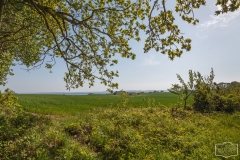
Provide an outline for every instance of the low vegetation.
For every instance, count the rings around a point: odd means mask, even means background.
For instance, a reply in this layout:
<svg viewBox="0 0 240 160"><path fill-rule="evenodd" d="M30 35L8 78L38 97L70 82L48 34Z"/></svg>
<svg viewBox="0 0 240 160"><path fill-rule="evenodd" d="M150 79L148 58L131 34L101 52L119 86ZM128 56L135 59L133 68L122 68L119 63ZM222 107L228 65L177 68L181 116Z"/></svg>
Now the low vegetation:
<svg viewBox="0 0 240 160"><path fill-rule="evenodd" d="M91 152L87 148L76 143L62 131L61 127L56 123L45 116L38 115L25 112L15 101L16 99L9 90L6 90L5 94L0 94L0 99L1 103L0 108L0 159L42 159L46 160L57 159L85 159L91 157Z"/></svg>
<svg viewBox="0 0 240 160"><path fill-rule="evenodd" d="M57 118L53 115L48 118L42 115L30 113L25 111L16 103L16 99L10 92L6 91L6 93L1 95L1 109L0 126L1 130L0 143L1 148L0 155L1 159L177 159L218 159L214 154L214 147L216 143L231 142L239 144L240 140L238 133L240 126L240 113L236 112L232 114L216 113L207 114L195 113L191 110L185 110L177 105L174 107L162 105L149 98L147 104L140 103L138 108L133 107L129 107L131 98L127 94L123 94L117 101L118 105L114 108L96 108L93 112L85 113L80 116L75 115L71 117ZM10 101L13 103L5 103Z"/></svg>
<svg viewBox="0 0 240 160"><path fill-rule="evenodd" d="M106 109L102 111L89 114L85 117L79 117L79 122L71 124L65 127L65 132L69 134L75 141L87 147L96 153L96 158L99 159L153 159L218 159L214 154L214 149L215 143L219 143L228 141L240 144L239 130L240 128L240 114L238 113L230 115L222 114L203 115L199 113L195 113L181 109L177 109L172 112L171 108L153 106L155 107L118 109Z"/></svg>

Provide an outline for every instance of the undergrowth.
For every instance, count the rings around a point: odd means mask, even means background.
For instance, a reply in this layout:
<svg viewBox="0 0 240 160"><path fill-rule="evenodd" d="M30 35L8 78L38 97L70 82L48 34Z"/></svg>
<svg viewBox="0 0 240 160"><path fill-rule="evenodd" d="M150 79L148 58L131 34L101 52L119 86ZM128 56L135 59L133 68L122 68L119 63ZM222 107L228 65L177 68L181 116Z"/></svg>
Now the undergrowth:
<svg viewBox="0 0 240 160"><path fill-rule="evenodd" d="M70 124L69 126L65 127L65 132L72 136L75 141L83 145L87 146L97 154L96 158L103 159L183 159L218 159L214 153L214 148L216 143L221 143L227 141L239 144L240 140L238 131L240 127L239 113L232 115L219 114L218 116L204 115L181 109L172 110L168 108L160 107L149 107L147 108L111 109L107 109L101 112L89 114L83 119L83 118L77 123ZM224 118L228 117L228 123L226 123Z"/></svg>
<svg viewBox="0 0 240 160"><path fill-rule="evenodd" d="M41 159L45 160L60 159L84 159L92 159L92 154L86 147L80 146L80 144L76 143L67 135L62 131L61 127L44 116L28 113L24 111L16 102L16 97L11 94L10 90L6 90L4 94L0 94L1 101L0 106L0 159L10 159L8 160L17 159Z"/></svg>

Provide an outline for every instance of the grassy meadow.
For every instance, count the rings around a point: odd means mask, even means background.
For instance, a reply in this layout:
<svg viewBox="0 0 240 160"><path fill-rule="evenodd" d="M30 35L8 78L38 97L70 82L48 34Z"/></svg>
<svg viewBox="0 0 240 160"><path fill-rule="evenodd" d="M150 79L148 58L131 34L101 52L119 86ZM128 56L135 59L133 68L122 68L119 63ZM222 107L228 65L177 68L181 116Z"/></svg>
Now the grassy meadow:
<svg viewBox="0 0 240 160"><path fill-rule="evenodd" d="M73 115L84 112L91 111L98 108L107 108L116 107L118 103L123 100L122 96L120 93L116 95L107 94L75 95L54 95L48 94L50 95L44 94L18 94L18 102L26 111L47 114L66 114ZM159 92L155 93L142 93L139 95L136 94L132 95L127 95L128 100L127 107L134 107L147 106L155 100L155 104L159 104L167 106L173 106L179 102L181 102L177 95L171 93L165 92Z"/></svg>
<svg viewBox="0 0 240 160"><path fill-rule="evenodd" d="M46 160L56 159L79 160L144 160L181 160L204 159L208 160L213 159L226 159L215 155L215 143L231 142L235 144L240 144L240 113L236 112L231 114L221 113L214 113L203 114L188 110L182 108L181 102L176 95L169 93L142 93L139 95L88 95L84 96L70 95L17 95L18 101L22 108L0 108L0 155L1 159L41 159ZM218 154L230 155L236 153L230 150L226 153L220 148ZM233 156L228 159L240 160L240 156Z"/></svg>

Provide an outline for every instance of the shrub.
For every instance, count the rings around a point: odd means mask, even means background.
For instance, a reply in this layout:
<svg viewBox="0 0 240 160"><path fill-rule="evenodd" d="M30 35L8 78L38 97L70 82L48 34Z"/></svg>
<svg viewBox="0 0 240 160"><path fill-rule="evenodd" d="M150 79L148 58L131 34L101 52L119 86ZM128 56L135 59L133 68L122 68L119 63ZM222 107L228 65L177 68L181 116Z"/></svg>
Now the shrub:
<svg viewBox="0 0 240 160"><path fill-rule="evenodd" d="M93 155L85 147L81 147L66 135L58 126L54 124L47 118L43 116L25 112L16 102L16 97L13 96L12 93L7 90L4 94L0 93L0 101L1 99L0 108L0 159L52 159L77 159L75 160L85 159L83 160L93 159Z"/></svg>
<svg viewBox="0 0 240 160"><path fill-rule="evenodd" d="M184 107L186 110L186 103L188 98L192 93L193 101L193 109L196 111L203 112L201 113L208 112L218 111L223 112L229 112L240 111L240 83L236 82L228 83L222 83L218 84L214 82L213 81L215 75L214 74L213 69L212 69L209 76L203 77L199 72L195 72L189 71L189 82L185 83L182 78L178 74L177 76L181 84L181 86L177 84L174 84L172 88L168 90L174 94L178 94L180 98L184 100ZM222 85L224 84L229 84L227 85Z"/></svg>
<svg viewBox="0 0 240 160"><path fill-rule="evenodd" d="M79 117L82 121L70 125L64 128L70 136L79 143L88 147L96 153L96 159L177 159L214 159L216 158L213 153L214 144L218 141L226 140L231 136L230 141L239 142L239 138L235 138L238 134L237 130L239 126L236 120L239 120L239 114L236 114L234 121L234 116L230 116L228 121L224 120L228 115L215 116L219 118L216 120L210 116L196 113L194 115L192 111L185 110L182 108L178 108L173 111L169 108L153 107L143 108L130 108L106 109L102 111L91 113L83 117ZM232 124L232 127L233 132L229 133L226 129L227 126L228 130ZM91 131L85 129L91 127Z"/></svg>

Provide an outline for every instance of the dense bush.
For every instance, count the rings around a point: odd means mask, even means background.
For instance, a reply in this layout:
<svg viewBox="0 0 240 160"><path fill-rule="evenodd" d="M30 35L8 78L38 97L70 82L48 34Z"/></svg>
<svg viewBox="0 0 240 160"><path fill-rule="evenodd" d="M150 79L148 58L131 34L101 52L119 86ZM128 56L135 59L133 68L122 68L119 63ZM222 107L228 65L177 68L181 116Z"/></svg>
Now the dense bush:
<svg viewBox="0 0 240 160"><path fill-rule="evenodd" d="M233 88L231 89L220 87L216 84L214 86L212 82L210 82L202 81L199 85L195 91L193 95L193 99L194 101L193 106L195 110L203 112L209 112L216 111L225 112L232 113L230 112L240 111L240 95L235 92L239 88Z"/></svg>
<svg viewBox="0 0 240 160"><path fill-rule="evenodd" d="M209 112L216 111L225 112L232 113L230 112L240 111L240 97L239 97L235 95L222 95L215 93L208 93L199 91L194 94L194 101L193 105L195 110L203 112Z"/></svg>
<svg viewBox="0 0 240 160"><path fill-rule="evenodd" d="M181 84L182 85L176 84L172 85L173 87L169 89L169 91L180 96L178 97L185 101L184 102L184 108L187 109L186 104L187 100L190 96L191 95L193 99L193 105L192 103L193 108L195 111L206 112L211 112L215 111L228 112L240 111L240 83L238 82L226 83L220 83L218 84L214 82L213 81L215 75L214 74L213 69L212 69L209 76L207 76L203 77L200 72L195 72L189 71L189 82L187 83L186 84L179 74L177 76L178 78Z"/></svg>

